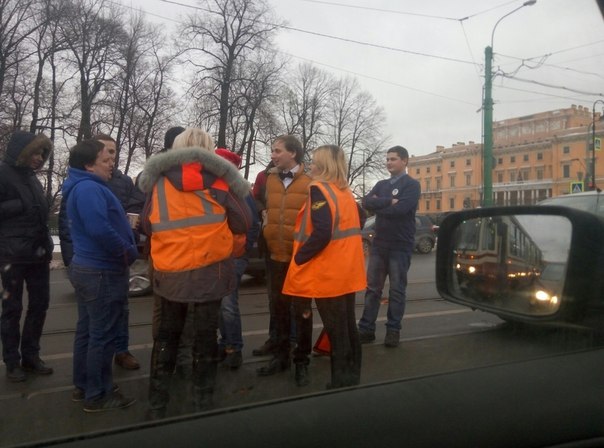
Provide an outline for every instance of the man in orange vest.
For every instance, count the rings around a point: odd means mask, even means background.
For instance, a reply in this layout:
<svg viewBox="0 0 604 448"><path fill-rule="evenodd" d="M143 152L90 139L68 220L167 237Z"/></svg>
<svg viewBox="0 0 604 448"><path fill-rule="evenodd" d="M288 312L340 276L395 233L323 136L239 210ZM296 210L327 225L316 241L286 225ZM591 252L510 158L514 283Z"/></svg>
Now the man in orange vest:
<svg viewBox="0 0 604 448"><path fill-rule="evenodd" d="M268 172L266 188L266 224L264 228L264 235L270 254L269 268L270 288L269 298L271 310L275 315L276 339L272 352L273 356L267 365L256 370L259 376L267 376L288 369L290 365L290 348L291 306L293 302L296 323L297 343L294 353L294 363L296 367L296 382L299 387L309 383L308 372L309 357L312 343L312 317L310 300L292 297L281 292L293 253L293 237L296 215L308 197L308 186L311 180L305 172L302 162L304 152L301 144L297 138L291 135L284 135L276 138L271 149L271 159L275 167Z"/></svg>

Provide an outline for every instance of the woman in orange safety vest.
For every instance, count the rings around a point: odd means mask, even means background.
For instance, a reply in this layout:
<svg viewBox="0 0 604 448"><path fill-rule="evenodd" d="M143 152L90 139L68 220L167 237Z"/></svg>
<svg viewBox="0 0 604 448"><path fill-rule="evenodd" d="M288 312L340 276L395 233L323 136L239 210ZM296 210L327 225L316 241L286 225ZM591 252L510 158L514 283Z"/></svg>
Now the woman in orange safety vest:
<svg viewBox="0 0 604 448"><path fill-rule="evenodd" d="M327 145L315 149L309 174L313 179L309 186L309 198L298 214L295 228L293 254L284 285L283 294L316 299L316 305L331 343L331 383L326 386L332 388L352 386L360 384L361 350L355 314L355 292L366 289L366 278L360 228L360 212L347 182L347 166L343 150L339 146Z"/></svg>

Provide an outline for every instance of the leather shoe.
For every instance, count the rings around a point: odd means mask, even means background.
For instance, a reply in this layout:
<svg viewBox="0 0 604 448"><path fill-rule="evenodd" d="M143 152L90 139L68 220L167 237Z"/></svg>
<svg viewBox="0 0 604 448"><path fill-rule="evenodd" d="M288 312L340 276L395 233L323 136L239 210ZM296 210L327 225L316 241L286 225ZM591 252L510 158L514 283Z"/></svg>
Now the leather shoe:
<svg viewBox="0 0 604 448"><path fill-rule="evenodd" d="M256 371L259 376L269 376L285 370L289 369L290 365L289 364L289 360L284 360L277 358L272 358L267 365L257 369Z"/></svg>
<svg viewBox="0 0 604 448"><path fill-rule="evenodd" d="M130 370L136 370L140 368L140 365L136 358L129 352L122 352L124 353L119 353L115 355L115 364L125 369Z"/></svg>
<svg viewBox="0 0 604 448"><path fill-rule="evenodd" d="M265 356L270 354L273 353L275 347L269 338L262 346L258 347L260 348L253 349L252 354L254 356Z"/></svg>
<svg viewBox="0 0 604 448"><path fill-rule="evenodd" d="M27 372L32 372L37 374L46 375L52 374L54 370L50 367L46 366L45 362L39 358L37 358L31 361L22 361L22 369Z"/></svg>
<svg viewBox="0 0 604 448"><path fill-rule="evenodd" d="M20 366L7 366L6 375L8 380L12 382L22 382L26 380L26 375L25 373Z"/></svg>
<svg viewBox="0 0 604 448"><path fill-rule="evenodd" d="M304 364L295 364L295 377L296 385L300 387L306 386L310 383L310 379L308 370L308 366Z"/></svg>

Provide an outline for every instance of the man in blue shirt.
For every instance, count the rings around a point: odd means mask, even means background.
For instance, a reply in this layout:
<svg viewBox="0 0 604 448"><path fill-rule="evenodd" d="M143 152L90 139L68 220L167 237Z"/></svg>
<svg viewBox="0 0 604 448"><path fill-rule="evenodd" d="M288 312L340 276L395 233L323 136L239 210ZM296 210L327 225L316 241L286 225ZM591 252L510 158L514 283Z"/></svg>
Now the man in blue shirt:
<svg viewBox="0 0 604 448"><path fill-rule="evenodd" d="M376 214L375 237L370 251L367 272L367 287L363 314L359 322L359 331L361 343L369 343L375 340L375 327L386 276L388 276L390 285L385 339L384 343L386 347L397 347L399 343L402 318L405 310L407 277L414 245L415 227L415 215L420 195L420 183L406 174L406 170L409 156L407 150L401 146L395 146L387 150L386 167L391 175L390 179L380 180L363 200L364 209Z"/></svg>

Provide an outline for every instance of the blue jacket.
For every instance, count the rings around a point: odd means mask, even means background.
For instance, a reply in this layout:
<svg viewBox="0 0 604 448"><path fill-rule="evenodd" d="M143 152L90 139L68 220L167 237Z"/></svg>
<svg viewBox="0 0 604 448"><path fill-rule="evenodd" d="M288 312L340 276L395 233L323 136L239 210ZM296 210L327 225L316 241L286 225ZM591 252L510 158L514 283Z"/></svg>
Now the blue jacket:
<svg viewBox="0 0 604 448"><path fill-rule="evenodd" d="M415 228L415 214L418 204L421 191L419 182L405 174L398 177L379 181L363 200L364 208L376 214L375 235L373 243L376 247L412 251L414 246ZM397 203L392 206L392 199L398 199Z"/></svg>
<svg viewBox="0 0 604 448"><path fill-rule="evenodd" d="M135 240L124 210L118 199L110 190L102 179L92 173L69 167L68 176L63 185L63 199L66 203L66 211L69 222L69 228L74 250L73 264L98 269L124 269L135 261L138 255Z"/></svg>

